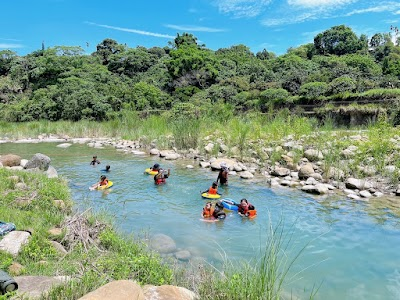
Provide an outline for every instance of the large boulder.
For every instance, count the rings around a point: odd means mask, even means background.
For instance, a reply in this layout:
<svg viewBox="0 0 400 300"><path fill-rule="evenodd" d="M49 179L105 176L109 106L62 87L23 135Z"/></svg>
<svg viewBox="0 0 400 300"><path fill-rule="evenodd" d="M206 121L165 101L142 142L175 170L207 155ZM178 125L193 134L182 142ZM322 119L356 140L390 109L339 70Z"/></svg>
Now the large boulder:
<svg viewBox="0 0 400 300"><path fill-rule="evenodd" d="M50 165L48 168L48 170L46 172L47 177L50 178L58 178L58 173L54 167Z"/></svg>
<svg viewBox="0 0 400 300"><path fill-rule="evenodd" d="M299 170L298 173L299 178L302 179L306 179L311 176L314 172L314 169L312 165L313 164L307 163L303 165L302 165Z"/></svg>
<svg viewBox="0 0 400 300"><path fill-rule="evenodd" d="M176 258L177 259L182 261L186 261L190 260L191 257L191 253L187 250L183 250L175 252L175 254L174 254Z"/></svg>
<svg viewBox="0 0 400 300"><path fill-rule="evenodd" d="M70 277L62 276L49 277L45 276L19 276L14 278L18 285L17 295L21 296L21 299L37 299L43 294L49 291L53 287L59 285L68 281Z"/></svg>
<svg viewBox="0 0 400 300"><path fill-rule="evenodd" d="M349 178L345 181L346 188L351 189L355 189L362 190L371 188L372 186L370 183L363 179Z"/></svg>
<svg viewBox="0 0 400 300"><path fill-rule="evenodd" d="M244 172L240 172L239 174L241 178L246 179L250 179L254 177L254 175L249 171L242 171Z"/></svg>
<svg viewBox="0 0 400 300"><path fill-rule="evenodd" d="M25 231L12 231L7 234L0 242L0 250L7 252L16 257L22 248L22 246L28 243L30 237L30 233Z"/></svg>
<svg viewBox="0 0 400 300"><path fill-rule="evenodd" d="M221 165L221 164L224 165L224 164L231 170L233 170L233 168L236 163L234 160L229 159L225 159L219 158L220 159L215 159L215 160L211 162L211 168L214 170L220 170L222 168Z"/></svg>
<svg viewBox="0 0 400 300"><path fill-rule="evenodd" d="M195 293L182 287L167 285L157 286L147 285L143 287L144 296L146 300L195 300L199 298Z"/></svg>
<svg viewBox="0 0 400 300"><path fill-rule="evenodd" d="M175 153L169 153L165 156L165 160L177 160L179 158L179 154Z"/></svg>
<svg viewBox="0 0 400 300"><path fill-rule="evenodd" d="M210 153L212 152L214 148L214 144L212 143L208 143L204 148L204 149L206 153Z"/></svg>
<svg viewBox="0 0 400 300"><path fill-rule="evenodd" d="M309 149L304 152L304 156L310 161L315 161L322 160L324 158L322 152L314 149Z"/></svg>
<svg viewBox="0 0 400 300"><path fill-rule="evenodd" d="M176 251L176 244L174 240L170 237L164 234L156 234L151 238L150 243L150 247L156 251L160 253L171 253Z"/></svg>
<svg viewBox="0 0 400 300"><path fill-rule="evenodd" d="M1 164L5 167L9 167L20 166L21 161L21 157L17 155L11 154L6 154L8 155L1 156L0 159Z"/></svg>
<svg viewBox="0 0 400 300"><path fill-rule="evenodd" d="M39 168L40 170L47 171L49 167L51 160L49 157L43 154L39 153L36 153L32 158L25 166L25 169L30 169Z"/></svg>
<svg viewBox="0 0 400 300"><path fill-rule="evenodd" d="M157 149L155 148L151 148L153 149L150 149L150 155L157 155L157 157L160 153L161 152Z"/></svg>
<svg viewBox="0 0 400 300"><path fill-rule="evenodd" d="M284 177L290 175L290 170L286 168L279 167L275 167L273 171L272 170L271 175L280 177Z"/></svg>
<svg viewBox="0 0 400 300"><path fill-rule="evenodd" d="M142 290L140 286L136 283L132 281L128 280L116 280L118 281L113 281L78 299L81 300L107 300L111 299L126 300L144 300L146 299Z"/></svg>

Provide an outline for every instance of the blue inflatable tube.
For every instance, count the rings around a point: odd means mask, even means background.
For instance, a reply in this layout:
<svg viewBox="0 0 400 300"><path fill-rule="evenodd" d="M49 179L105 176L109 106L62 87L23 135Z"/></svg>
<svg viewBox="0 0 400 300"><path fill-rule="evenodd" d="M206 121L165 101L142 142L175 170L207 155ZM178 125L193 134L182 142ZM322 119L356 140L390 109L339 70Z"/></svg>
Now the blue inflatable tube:
<svg viewBox="0 0 400 300"><path fill-rule="evenodd" d="M224 208L228 210L238 211L238 207L235 202L235 201L229 198L224 198L223 200L222 198L222 203Z"/></svg>

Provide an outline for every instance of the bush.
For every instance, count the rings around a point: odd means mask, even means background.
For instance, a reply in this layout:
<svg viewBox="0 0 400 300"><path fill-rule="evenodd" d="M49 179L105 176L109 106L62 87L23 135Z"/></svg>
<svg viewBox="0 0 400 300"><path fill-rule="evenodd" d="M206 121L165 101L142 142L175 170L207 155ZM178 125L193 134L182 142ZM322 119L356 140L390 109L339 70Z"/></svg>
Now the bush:
<svg viewBox="0 0 400 300"><path fill-rule="evenodd" d="M264 113L267 110L269 106L277 104L281 104L285 102L289 98L289 94L286 90L281 88L275 89L276 88L272 88L264 91L260 93L260 98L259 102L260 108Z"/></svg>
<svg viewBox="0 0 400 300"><path fill-rule="evenodd" d="M353 79L348 76L341 76L343 77L335 78L329 85L329 92L331 95L344 93L347 92L354 92L356 88L356 83Z"/></svg>
<svg viewBox="0 0 400 300"><path fill-rule="evenodd" d="M328 84L324 82L311 82L302 85L299 92L301 96L308 98L317 98L326 94L328 90Z"/></svg>

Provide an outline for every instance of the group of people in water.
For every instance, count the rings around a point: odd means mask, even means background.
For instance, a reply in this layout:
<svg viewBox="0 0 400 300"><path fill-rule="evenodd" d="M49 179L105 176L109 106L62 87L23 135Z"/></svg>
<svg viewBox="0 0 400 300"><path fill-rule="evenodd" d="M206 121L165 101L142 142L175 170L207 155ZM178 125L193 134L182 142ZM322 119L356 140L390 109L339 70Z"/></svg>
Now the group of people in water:
<svg viewBox="0 0 400 300"><path fill-rule="evenodd" d="M213 205L212 201L207 202L202 212L202 218L210 220L221 220L225 219L226 215L224 211L223 201L219 200ZM229 169L225 163L221 163L221 168L218 175L217 180L213 182L210 188L202 193L206 193L209 195L221 195L218 191L218 184L223 185L228 185L228 179ZM153 166L146 170L150 174L154 174L154 181L156 185L164 184L171 174L170 169L164 170L157 162ZM230 203L233 205L237 206L238 215L246 216L252 216L255 212L255 207L244 198L238 203ZM99 182L90 187L91 190L101 188L108 185L109 181L105 175L101 175ZM89 165L95 166L101 163L97 158L97 156L93 156L93 158ZM107 165L103 172L110 172L110 165Z"/></svg>
<svg viewBox="0 0 400 300"><path fill-rule="evenodd" d="M94 190L99 188L107 186L109 184L109 180L108 179L105 175L101 175L100 177L100 181L96 183L89 188L90 190ZM90 163L91 166L95 166L101 163L98 159L97 156L93 156L92 160ZM105 169L100 171L104 172L110 172L110 165L106 165Z"/></svg>

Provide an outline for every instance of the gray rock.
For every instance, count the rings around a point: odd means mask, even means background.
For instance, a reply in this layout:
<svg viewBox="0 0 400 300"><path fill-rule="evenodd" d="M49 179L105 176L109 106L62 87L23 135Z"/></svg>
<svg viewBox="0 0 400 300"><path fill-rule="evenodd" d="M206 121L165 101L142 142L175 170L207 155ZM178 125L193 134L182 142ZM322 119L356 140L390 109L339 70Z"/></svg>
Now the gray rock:
<svg viewBox="0 0 400 300"><path fill-rule="evenodd" d="M372 197L372 195L369 191L365 190L363 190L359 192L359 194L361 197L368 198Z"/></svg>
<svg viewBox="0 0 400 300"><path fill-rule="evenodd" d="M290 170L286 168L276 167L275 167L273 171L272 170L271 175L276 176L283 177L289 175L290 175Z"/></svg>
<svg viewBox="0 0 400 300"><path fill-rule="evenodd" d="M28 299L39 298L43 294L47 293L53 286L59 285L68 281L70 277L62 276L49 277L45 276L19 276L14 278L18 285L18 289L17 294L25 299L28 298Z"/></svg>
<svg viewBox="0 0 400 300"><path fill-rule="evenodd" d="M291 181L289 180L283 180L279 183L283 186L290 186L291 185Z"/></svg>
<svg viewBox="0 0 400 300"><path fill-rule="evenodd" d="M214 148L214 144L212 143L208 143L204 148L204 151L205 149L206 153L210 153L212 152Z"/></svg>
<svg viewBox="0 0 400 300"><path fill-rule="evenodd" d="M246 179L250 179L254 177L254 176L251 172L247 171L242 171L244 172L240 172L239 174L241 178Z"/></svg>
<svg viewBox="0 0 400 300"><path fill-rule="evenodd" d="M309 149L304 152L304 156L310 161L314 161L321 160L324 158L322 152L318 150L313 149Z"/></svg>
<svg viewBox="0 0 400 300"><path fill-rule="evenodd" d="M348 149L344 149L341 153L342 156L346 158L350 158L355 156L355 153L352 151Z"/></svg>
<svg viewBox="0 0 400 300"><path fill-rule="evenodd" d="M225 153L229 151L229 150L228 146L224 145L225 144L220 144L219 149L220 152Z"/></svg>
<svg viewBox="0 0 400 300"><path fill-rule="evenodd" d="M346 194L354 194L358 195L359 194L355 191L350 189L345 189L342 191Z"/></svg>
<svg viewBox="0 0 400 300"><path fill-rule="evenodd" d="M30 235L31 234L25 231L10 231L0 242L0 250L7 252L16 257L22 248L22 246L29 242Z"/></svg>
<svg viewBox="0 0 400 300"><path fill-rule="evenodd" d="M25 168L26 164L30 161L26 159L21 159L20 166L24 168Z"/></svg>
<svg viewBox="0 0 400 300"><path fill-rule="evenodd" d="M192 165L186 165L186 168L188 169L192 169L195 167Z"/></svg>
<svg viewBox="0 0 400 300"><path fill-rule="evenodd" d="M311 176L311 174L315 173L312 164L308 163L305 164L300 167L298 174L298 177L301 179L306 179Z"/></svg>
<svg viewBox="0 0 400 300"><path fill-rule="evenodd" d="M175 153L169 153L165 156L165 160L177 160L179 158L179 154Z"/></svg>
<svg viewBox="0 0 400 300"><path fill-rule="evenodd" d="M330 179L343 180L345 175L343 171L335 167L330 167L328 171L328 174Z"/></svg>
<svg viewBox="0 0 400 300"><path fill-rule="evenodd" d="M381 197L385 195L381 192L378 191L373 194L375 197Z"/></svg>
<svg viewBox="0 0 400 300"><path fill-rule="evenodd" d="M200 163L199 161L199 165L203 168L209 168L211 164L208 162L201 161Z"/></svg>
<svg viewBox="0 0 400 300"><path fill-rule="evenodd" d="M323 179L322 175L318 173L314 173L309 176L319 181L322 181Z"/></svg>
<svg viewBox="0 0 400 300"><path fill-rule="evenodd" d="M190 260L191 256L191 253L187 250L183 250L175 252L175 254L174 254L177 259L182 261L186 261Z"/></svg>
<svg viewBox="0 0 400 300"><path fill-rule="evenodd" d="M59 254L64 255L68 253L66 249L59 243L55 241L51 241L51 243L55 249L56 249Z"/></svg>
<svg viewBox="0 0 400 300"><path fill-rule="evenodd" d="M156 251L160 253L171 253L176 251L176 244L174 240L170 237L164 234L156 234L151 238L150 243L150 247Z"/></svg>
<svg viewBox="0 0 400 300"><path fill-rule="evenodd" d="M164 157L168 154L171 153L175 153L170 151L171 150L161 150L159 154L160 157Z"/></svg>
<svg viewBox="0 0 400 300"><path fill-rule="evenodd" d="M363 200L363 198L361 198L361 197L355 194L349 194L346 196L350 199L357 200ZM365 199L367 198L364 198L364 200Z"/></svg>
<svg viewBox="0 0 400 300"><path fill-rule="evenodd" d="M348 178L345 183L346 187L347 188L351 189L355 189L362 190L371 188L372 186L370 183L365 180L362 179Z"/></svg>
<svg viewBox="0 0 400 300"><path fill-rule="evenodd" d="M160 151L158 149L154 148L152 149L150 149L150 155L157 155L157 157L160 153Z"/></svg>
<svg viewBox="0 0 400 300"><path fill-rule="evenodd" d="M58 173L54 167L50 165L47 171L45 172L48 178L58 178Z"/></svg>
<svg viewBox="0 0 400 300"><path fill-rule="evenodd" d="M347 149L353 152L356 152L358 149L358 147L354 145L351 145L347 147Z"/></svg>
<svg viewBox="0 0 400 300"><path fill-rule="evenodd" d="M387 173L391 174L395 172L397 168L395 167L397 166L391 165L387 166L384 167L384 168Z"/></svg>
<svg viewBox="0 0 400 300"><path fill-rule="evenodd" d="M47 170L49 167L51 160L49 157L43 154L39 153L38 153L34 155L30 161L26 164L25 169L30 169L39 168L40 170L47 171Z"/></svg>
<svg viewBox="0 0 400 300"><path fill-rule="evenodd" d="M28 186L24 183L23 182L19 182L15 184L15 188L19 190L28 190Z"/></svg>
<svg viewBox="0 0 400 300"><path fill-rule="evenodd" d="M73 144L67 143L63 143L58 145L55 147L62 148L67 148L71 146Z"/></svg>
<svg viewBox="0 0 400 300"><path fill-rule="evenodd" d="M133 150L130 152L134 155L146 155L147 153L143 151Z"/></svg>
<svg viewBox="0 0 400 300"><path fill-rule="evenodd" d="M363 168L362 172L367 176L374 176L377 172L374 166L367 166Z"/></svg>
<svg viewBox="0 0 400 300"><path fill-rule="evenodd" d="M327 186L324 184L318 183L320 184L318 184L315 186L317 193L321 195L323 194L327 194L329 190Z"/></svg>
<svg viewBox="0 0 400 300"><path fill-rule="evenodd" d="M238 164L234 164L233 166L233 170L237 172L239 172L243 171L242 167Z"/></svg>
<svg viewBox="0 0 400 300"><path fill-rule="evenodd" d="M329 184L325 184L326 187L330 190L335 190L336 189L333 185Z"/></svg>
<svg viewBox="0 0 400 300"><path fill-rule="evenodd" d="M310 177L306 180L305 184L308 185L314 185L318 184L318 182L315 178L311 177Z"/></svg>
<svg viewBox="0 0 400 300"><path fill-rule="evenodd" d="M314 185L305 185L300 189L303 191L309 193L316 193L316 189Z"/></svg>
<svg viewBox="0 0 400 300"><path fill-rule="evenodd" d="M10 170L17 171L21 171L25 169L21 166L12 166L14 167L10 167L9 166Z"/></svg>

